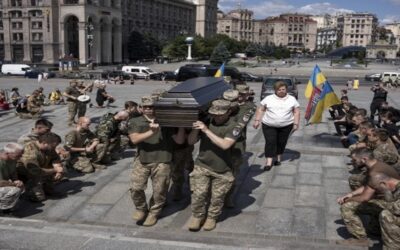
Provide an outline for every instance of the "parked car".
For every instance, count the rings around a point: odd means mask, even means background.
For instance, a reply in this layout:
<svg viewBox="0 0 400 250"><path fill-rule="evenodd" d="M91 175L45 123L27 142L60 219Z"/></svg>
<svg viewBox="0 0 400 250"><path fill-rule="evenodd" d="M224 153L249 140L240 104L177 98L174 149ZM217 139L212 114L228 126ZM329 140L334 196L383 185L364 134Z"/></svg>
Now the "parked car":
<svg viewBox="0 0 400 250"><path fill-rule="evenodd" d="M185 81L192 78L201 77L207 77L214 76L220 67L217 66L207 65L198 64L198 66L194 66L192 63L192 65L186 66L186 65L181 67L178 72L176 79L176 81ZM224 75L227 76L231 77L231 79L234 79L241 80L241 76L239 71L236 68L232 67L225 67Z"/></svg>
<svg viewBox="0 0 400 250"><path fill-rule="evenodd" d="M56 77L56 74L53 72L47 72L43 70L39 69L32 69L34 70L30 70L26 71L24 77L27 78L31 78L35 79L39 77L37 76L40 74L42 74L46 72L48 74L47 78L52 78Z"/></svg>
<svg viewBox="0 0 400 250"><path fill-rule="evenodd" d="M175 81L176 79L176 75L175 71L164 71L160 73L161 77L161 80L166 81Z"/></svg>
<svg viewBox="0 0 400 250"><path fill-rule="evenodd" d="M365 80L368 81L380 81L381 77L381 74L380 73L377 73L373 74L365 75Z"/></svg>
<svg viewBox="0 0 400 250"><path fill-rule="evenodd" d="M287 93L295 97L297 100L298 96L298 91L297 84L301 84L300 83L299 81L298 83L295 77L287 76L269 76L271 77L266 77L263 81L260 98L261 100L263 99L267 96L275 93L274 86L274 85L277 81L281 81L285 82L288 86Z"/></svg>
<svg viewBox="0 0 400 250"><path fill-rule="evenodd" d="M242 72L241 75L242 80L252 82L262 82L263 78L263 77L251 74L252 73Z"/></svg>
<svg viewBox="0 0 400 250"><path fill-rule="evenodd" d="M29 65L23 64L3 64L1 68L1 70L2 74L7 75L17 75L24 76L26 72L26 71L31 70L31 67Z"/></svg>
<svg viewBox="0 0 400 250"><path fill-rule="evenodd" d="M133 77L136 79L136 77L135 75L131 75L123 71L107 71L102 73L102 78L105 79L120 77L121 77L125 80L130 80L132 76Z"/></svg>
<svg viewBox="0 0 400 250"><path fill-rule="evenodd" d="M160 77L159 74L148 67L142 66L123 66L121 70L129 74L134 75L138 78L136 79L155 79L159 77Z"/></svg>

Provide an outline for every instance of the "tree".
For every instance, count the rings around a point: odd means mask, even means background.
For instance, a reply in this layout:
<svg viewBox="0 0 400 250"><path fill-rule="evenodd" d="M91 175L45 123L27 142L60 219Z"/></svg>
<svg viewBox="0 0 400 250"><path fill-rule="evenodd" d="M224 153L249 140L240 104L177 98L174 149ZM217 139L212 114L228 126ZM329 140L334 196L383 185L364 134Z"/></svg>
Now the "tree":
<svg viewBox="0 0 400 250"><path fill-rule="evenodd" d="M212 65L216 65L218 66L222 64L222 63L226 63L230 61L231 54L230 53L223 42L221 41L214 49L212 53L210 58L210 62Z"/></svg>
<svg viewBox="0 0 400 250"><path fill-rule="evenodd" d="M129 59L132 60L140 60L148 58L154 58L159 55L160 55L162 46L161 42L159 41L150 34L144 34L144 35L136 31L132 31L129 37L128 43Z"/></svg>
<svg viewBox="0 0 400 250"><path fill-rule="evenodd" d="M185 58L187 55L187 46L185 41L186 37L184 36L179 36L174 39L174 40L169 42L163 49L162 51L163 55L167 56L171 58Z"/></svg>

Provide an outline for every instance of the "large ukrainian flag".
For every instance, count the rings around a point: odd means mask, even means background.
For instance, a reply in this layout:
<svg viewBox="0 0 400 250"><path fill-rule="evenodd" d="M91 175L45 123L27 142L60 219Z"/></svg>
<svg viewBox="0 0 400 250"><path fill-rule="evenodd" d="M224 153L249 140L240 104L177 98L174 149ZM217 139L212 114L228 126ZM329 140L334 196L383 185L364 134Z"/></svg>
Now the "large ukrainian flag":
<svg viewBox="0 0 400 250"><path fill-rule="evenodd" d="M216 73L214 77L223 77L224 75L225 63L223 63L220 67Z"/></svg>
<svg viewBox="0 0 400 250"><path fill-rule="evenodd" d="M326 81L326 79L322 73L318 65L315 65L313 72L308 82L308 84L305 91L305 96L308 100L312 95L313 89L318 86L324 84Z"/></svg>
<svg viewBox="0 0 400 250"><path fill-rule="evenodd" d="M324 110L332 106L333 105L341 103L339 99L336 95L332 87L327 80L323 85L322 87L322 91L319 98L318 102L316 104L314 111L310 120L310 123L320 123L322 119L322 115Z"/></svg>

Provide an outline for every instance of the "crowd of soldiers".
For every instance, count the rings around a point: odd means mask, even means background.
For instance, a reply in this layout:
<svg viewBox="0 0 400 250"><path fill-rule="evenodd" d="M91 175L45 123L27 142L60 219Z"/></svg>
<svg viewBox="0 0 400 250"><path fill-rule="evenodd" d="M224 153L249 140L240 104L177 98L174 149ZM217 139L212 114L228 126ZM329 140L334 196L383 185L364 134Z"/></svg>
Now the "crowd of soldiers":
<svg viewBox="0 0 400 250"><path fill-rule="evenodd" d="M131 217L140 225L149 226L156 224L159 216L166 203L167 194L170 189L174 201L182 199L186 171L190 182L192 214L188 227L190 231L213 230L224 207L234 207L232 194L246 148L246 126L254 114L256 107L250 97L251 93L248 86L243 83L235 85L234 89L226 90L221 98L212 102L209 109L207 118L194 122L192 127L162 127L158 124L154 109L155 102L162 96L164 91L156 91L150 96L143 96L139 104L133 101L127 101L123 110L113 113L107 113L102 116L94 132L90 130L91 121L89 117L85 116L86 106L76 99L91 86L78 86L79 83L71 82L62 94L66 99L68 107L68 124L72 129L64 135L64 144L61 137L52 131L53 124L47 119L37 119L30 133L20 137L17 143L8 143L0 154L0 210L5 212L14 207L20 195L35 202L42 202L49 196L63 197L63 194L57 193L54 188L56 184L68 178L68 173L74 171L89 173L103 169L114 161L120 159L125 147L130 146L136 148L131 177L130 194L136 208ZM145 193L149 177L151 179L153 194L148 204ZM198 156L193 160L194 144L200 141Z"/></svg>
<svg viewBox="0 0 400 250"><path fill-rule="evenodd" d="M358 108L351 104L347 95L347 91L342 91L341 104L331 107L330 112L338 134L341 138L343 145L349 149L351 161L348 165L351 174L349 178L349 186L352 191L336 200L340 205L341 215L348 231L354 238L338 242L342 244L368 246L370 242L370 237L382 235L384 249L400 249L400 181L399 128L395 125L400 119L400 111L388 105L387 100L387 91L381 83L370 88L374 95L370 108L370 117L366 109ZM369 215L369 222L366 228L361 219L362 215Z"/></svg>

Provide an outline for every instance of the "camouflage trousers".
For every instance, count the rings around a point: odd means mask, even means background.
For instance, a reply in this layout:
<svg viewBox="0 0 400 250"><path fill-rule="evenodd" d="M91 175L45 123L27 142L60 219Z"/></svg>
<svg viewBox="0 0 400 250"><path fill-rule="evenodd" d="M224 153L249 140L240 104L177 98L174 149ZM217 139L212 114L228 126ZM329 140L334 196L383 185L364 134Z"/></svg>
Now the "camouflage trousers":
<svg viewBox="0 0 400 250"><path fill-rule="evenodd" d="M383 245L383 249L391 250L395 250L400 249L400 217L398 216L393 215L389 210L383 210L380 215L379 217L379 221L381 229Z"/></svg>
<svg viewBox="0 0 400 250"><path fill-rule="evenodd" d="M367 237L367 233L360 218L360 215L369 215L370 217L368 228L371 232L375 232L379 233L379 220L378 222L380 212L389 204L385 201L380 199L373 199L366 202L361 203L352 201L346 202L340 207L341 215L343 219L347 229L350 234L359 239Z"/></svg>
<svg viewBox="0 0 400 250"><path fill-rule="evenodd" d="M105 149L105 145L100 143L96 146L96 150L92 153L86 153L72 154L70 158L70 159L67 160L67 167L71 167L80 172L85 173L90 173L95 171L95 169L92 163L96 163L97 164L101 162L102 158L101 158L104 154Z"/></svg>
<svg viewBox="0 0 400 250"><path fill-rule="evenodd" d="M228 192L233 184L234 178L231 171L223 173L217 173L200 166L195 165L193 171L189 174L190 178L190 186L192 193L191 199L191 203L192 213L194 217L199 218L205 218L207 214L207 218L217 219L220 214L221 214L224 203L225 196ZM208 212L206 207L209 202ZM211 196L209 193L210 190Z"/></svg>
<svg viewBox="0 0 400 250"><path fill-rule="evenodd" d="M188 170L190 173L193 169L193 163L194 165L193 159L192 152L194 148L193 146L189 146L187 147L182 149L178 149L174 150L173 155L173 167L171 173L171 178L175 187L180 188L182 188L183 184L185 180L185 175L184 177L185 170Z"/></svg>
<svg viewBox="0 0 400 250"><path fill-rule="evenodd" d="M108 158L117 158L122 149L121 144L121 140L120 136L116 136L118 137L107 139L100 139L101 143L102 146L97 149L96 147L97 156L100 162L101 161L108 161ZM112 141L109 139L113 139Z"/></svg>
<svg viewBox="0 0 400 250"><path fill-rule="evenodd" d="M170 163L158 163L142 164L138 158L136 158L133 164L133 169L131 175L130 191L133 202L137 210L144 211L148 211L152 214L159 215L166 202L167 195L169 186L171 167ZM147 205L145 192L149 178L151 178L152 184L153 193L148 205Z"/></svg>
<svg viewBox="0 0 400 250"><path fill-rule="evenodd" d="M42 201L46 200L46 193L52 193L54 190L55 181L54 180L54 175L50 175L48 176L36 179L32 179L27 182L26 189L27 194L30 199L34 201Z"/></svg>
<svg viewBox="0 0 400 250"><path fill-rule="evenodd" d="M78 118L84 116L86 112L86 105L85 103L77 102L68 102L68 122L69 124L73 124L75 121L75 116L78 115Z"/></svg>
<svg viewBox="0 0 400 250"><path fill-rule="evenodd" d="M16 204L22 192L22 189L19 188L14 186L8 186L4 187L0 187L0 210L4 210L13 208Z"/></svg>

